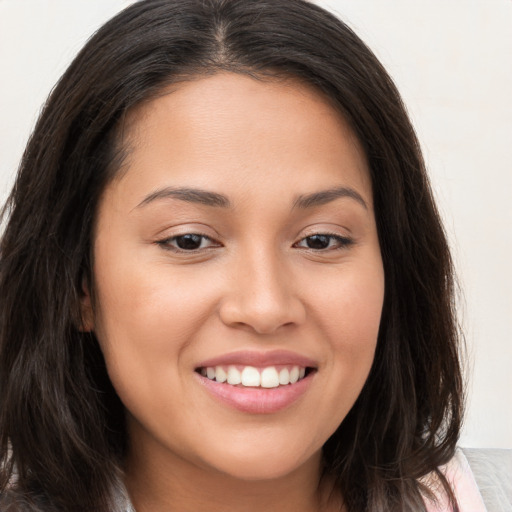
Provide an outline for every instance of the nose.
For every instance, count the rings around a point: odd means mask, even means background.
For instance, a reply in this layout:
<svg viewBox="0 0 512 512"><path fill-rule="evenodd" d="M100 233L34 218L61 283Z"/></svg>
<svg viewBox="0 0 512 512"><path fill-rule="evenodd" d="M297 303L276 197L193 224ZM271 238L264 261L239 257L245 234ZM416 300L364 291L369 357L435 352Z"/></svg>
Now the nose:
<svg viewBox="0 0 512 512"><path fill-rule="evenodd" d="M259 334L271 334L286 326L299 325L304 322L306 315L306 310L298 292L297 284L286 265L277 255L270 252L259 251L248 256L239 258L229 271L228 289L221 302L220 309L220 317L224 324L232 327L249 329Z"/></svg>

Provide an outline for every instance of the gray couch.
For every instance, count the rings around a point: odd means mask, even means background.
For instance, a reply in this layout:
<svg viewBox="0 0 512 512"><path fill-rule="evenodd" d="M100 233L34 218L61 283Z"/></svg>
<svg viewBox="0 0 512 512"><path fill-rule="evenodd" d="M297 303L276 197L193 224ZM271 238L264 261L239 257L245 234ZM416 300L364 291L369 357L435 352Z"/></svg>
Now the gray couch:
<svg viewBox="0 0 512 512"><path fill-rule="evenodd" d="M512 449L479 449L463 448L462 450L468 461L477 483L488 512L512 512Z"/></svg>

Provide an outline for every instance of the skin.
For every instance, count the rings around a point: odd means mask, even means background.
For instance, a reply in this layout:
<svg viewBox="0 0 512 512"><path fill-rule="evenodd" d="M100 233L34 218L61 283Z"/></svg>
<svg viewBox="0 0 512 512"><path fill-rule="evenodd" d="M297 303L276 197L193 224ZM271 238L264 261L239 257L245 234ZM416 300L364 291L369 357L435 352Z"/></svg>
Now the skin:
<svg viewBox="0 0 512 512"><path fill-rule="evenodd" d="M329 482L320 482L321 447L343 420L362 389L374 357L384 293L384 276L373 210L371 184L364 152L342 116L316 91L291 79L258 80L237 74L223 73L178 84L128 114L123 132L129 151L125 166L105 190L99 204L94 243L94 302L86 291L83 308L84 328L95 331L105 356L109 375L127 411L129 451L126 463L126 484L137 511L291 511L340 510L339 496L328 500ZM282 348L314 360L316 368L306 392L290 406L271 414L248 414L220 402L202 387L195 370L201 361L240 350L264 352ZM223 194L231 204L227 207L202 204L182 198L153 194L167 187L185 187ZM297 206L298 197L340 187L350 190L351 195L327 196L317 204ZM176 251L177 238L190 232L205 235L198 250ZM321 248L310 248L313 235L328 233Z"/></svg>

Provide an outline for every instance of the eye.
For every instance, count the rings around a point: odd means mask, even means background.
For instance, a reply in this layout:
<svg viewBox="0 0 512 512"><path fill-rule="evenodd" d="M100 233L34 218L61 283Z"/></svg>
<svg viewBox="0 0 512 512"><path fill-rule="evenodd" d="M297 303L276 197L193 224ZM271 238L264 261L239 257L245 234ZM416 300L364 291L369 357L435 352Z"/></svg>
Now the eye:
<svg viewBox="0 0 512 512"><path fill-rule="evenodd" d="M353 243L353 240L349 238L330 234L315 234L304 238L295 244L296 247L304 248L316 251L339 249L347 247Z"/></svg>
<svg viewBox="0 0 512 512"><path fill-rule="evenodd" d="M176 236L162 240L156 243L168 250L174 250L180 252L191 252L218 246L220 245L207 236L195 233L188 233Z"/></svg>

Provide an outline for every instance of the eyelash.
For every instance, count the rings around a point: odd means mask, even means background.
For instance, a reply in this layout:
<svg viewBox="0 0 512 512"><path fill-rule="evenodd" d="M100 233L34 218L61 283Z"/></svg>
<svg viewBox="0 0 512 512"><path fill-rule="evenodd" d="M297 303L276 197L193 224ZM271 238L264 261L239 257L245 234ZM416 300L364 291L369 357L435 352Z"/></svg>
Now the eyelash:
<svg viewBox="0 0 512 512"><path fill-rule="evenodd" d="M157 241L156 244L167 250L172 251L177 253L190 254L201 252L220 246L221 245L208 236L200 233L193 233L191 232ZM308 235L297 242L292 246L299 248L299 244L315 237L329 238L328 246L323 248L301 247L304 249L314 252L322 252L345 249L354 244L354 240L348 237L344 237L337 234L321 232ZM172 244L177 242L177 240L186 237L195 237L195 240L200 237L200 247L189 249L183 249ZM201 247L204 241L209 241L213 243L213 245L206 247ZM332 241L336 242L336 247L330 247Z"/></svg>
<svg viewBox="0 0 512 512"><path fill-rule="evenodd" d="M213 239L206 235L199 233L192 233L186 233L161 240L156 242L158 245L167 250L173 251L179 253L189 253L189 254L207 250L212 248L220 246L220 244L216 243ZM193 249L185 249L171 245L176 241L181 238L185 238L186 237L195 237L200 238L200 247ZM207 247L201 247L204 241L211 241L214 245Z"/></svg>
<svg viewBox="0 0 512 512"><path fill-rule="evenodd" d="M321 232L309 235L303 238L293 246L298 246L299 243L304 242L315 237L324 237L330 239L329 244L330 245L332 241L335 241L337 245L336 247L328 247L321 249L316 249L309 247L303 247L306 249L315 252L319 252L345 249L354 244L354 240L348 237L344 237L337 234Z"/></svg>

